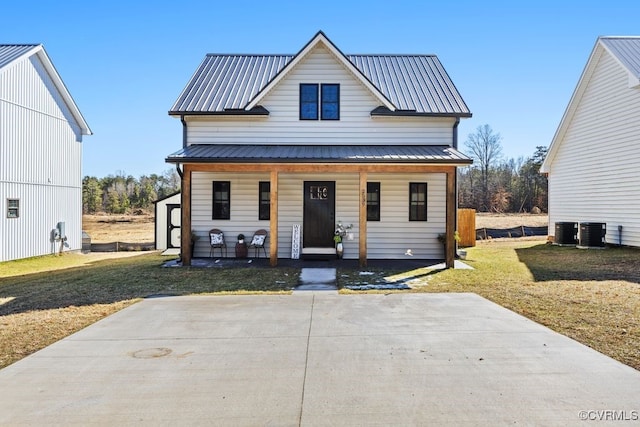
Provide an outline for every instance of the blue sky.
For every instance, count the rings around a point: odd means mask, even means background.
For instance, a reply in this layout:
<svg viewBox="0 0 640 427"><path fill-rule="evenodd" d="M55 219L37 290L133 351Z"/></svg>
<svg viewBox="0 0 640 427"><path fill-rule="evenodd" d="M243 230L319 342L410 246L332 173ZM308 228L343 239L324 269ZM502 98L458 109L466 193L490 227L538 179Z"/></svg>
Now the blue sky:
<svg viewBox="0 0 640 427"><path fill-rule="evenodd" d="M344 52L356 54L381 53L437 54L474 115L462 121L459 129L460 147L479 125L488 124L501 135L504 157L529 157L540 144L548 147L596 40L599 35L638 35L639 1L611 1L607 2L544 0L532 2L502 1L339 1L327 0L317 3L301 1L164 1L144 2L112 0L75 1L27 0L3 3L0 43L42 43L95 135L84 138L84 174L101 177L120 172L137 177L144 174L161 173L170 168L163 158L182 147L181 123L166 114L206 53L296 53L320 29Z"/></svg>

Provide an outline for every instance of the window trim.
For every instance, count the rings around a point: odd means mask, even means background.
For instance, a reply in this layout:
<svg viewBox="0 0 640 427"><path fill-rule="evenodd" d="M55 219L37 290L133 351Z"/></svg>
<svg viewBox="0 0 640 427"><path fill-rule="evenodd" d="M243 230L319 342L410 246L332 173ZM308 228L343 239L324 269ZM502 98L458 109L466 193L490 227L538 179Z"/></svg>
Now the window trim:
<svg viewBox="0 0 640 427"><path fill-rule="evenodd" d="M319 84L315 83L299 83L299 120L318 120L320 115L319 109L320 101L320 95ZM303 87L315 87L315 102L314 100L315 108L315 117L305 117L303 114L303 105L309 104L310 105L313 103L309 101L303 101Z"/></svg>
<svg viewBox="0 0 640 427"><path fill-rule="evenodd" d="M15 219L20 218L20 199L18 198L7 198L6 201L7 201L7 205L6 216L8 219ZM13 201L14 203L15 201L16 206L11 206ZM15 215L10 214L13 211L15 211Z"/></svg>
<svg viewBox="0 0 640 427"><path fill-rule="evenodd" d="M258 190L258 220L270 220L270 181L259 181ZM267 206L266 212L263 211L263 206ZM267 198L263 198L264 193L268 195Z"/></svg>
<svg viewBox="0 0 640 427"><path fill-rule="evenodd" d="M409 182L409 221L428 221L428 182ZM420 194L419 187L416 186L424 186L424 201L416 200L414 203L413 196L415 194ZM424 217L418 217L418 212L414 209L414 205L417 209L417 207L424 205ZM416 191L413 191L415 187Z"/></svg>
<svg viewBox="0 0 640 427"><path fill-rule="evenodd" d="M226 220L230 219L231 203L231 181L212 181L212 219L219 220ZM226 184L228 189L227 193L228 195L227 199L220 199L221 201L217 203L226 203L228 207L226 214L218 216L216 214L217 211L216 208L217 201L216 196L216 184Z"/></svg>
<svg viewBox="0 0 640 427"><path fill-rule="evenodd" d="M367 221L381 221L381 182L367 182L367 197L366 201L367 215ZM369 195L373 193L377 193L377 199L374 204L374 202L370 200ZM375 215L370 216L370 207L375 207Z"/></svg>
<svg viewBox="0 0 640 427"><path fill-rule="evenodd" d="M323 83L320 87L320 120L340 120L340 84L334 83ZM335 102L331 101L325 101L324 92L324 88L335 87L336 89L336 96L337 98ZM336 104L336 118L330 117L332 118L325 117L324 112L324 106L327 104Z"/></svg>

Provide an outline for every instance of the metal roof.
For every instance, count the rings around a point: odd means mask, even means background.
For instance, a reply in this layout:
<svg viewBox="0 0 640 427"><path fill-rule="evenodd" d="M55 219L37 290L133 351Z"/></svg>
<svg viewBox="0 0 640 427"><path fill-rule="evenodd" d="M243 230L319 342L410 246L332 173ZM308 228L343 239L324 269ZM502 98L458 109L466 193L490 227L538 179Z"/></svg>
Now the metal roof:
<svg viewBox="0 0 640 427"><path fill-rule="evenodd" d="M361 74L392 103L396 111L415 114L436 115L471 116L470 111L440 62L435 55L343 55ZM245 108L297 55L254 55L208 54L202 62L168 113L177 115L187 113L204 114L237 113ZM387 114L394 114L389 109Z"/></svg>
<svg viewBox="0 0 640 427"><path fill-rule="evenodd" d="M35 44L0 44L0 68L2 68L25 54L39 45Z"/></svg>
<svg viewBox="0 0 640 427"><path fill-rule="evenodd" d="M602 43L636 78L640 79L640 37L624 37L600 37L599 39Z"/></svg>
<svg viewBox="0 0 640 427"><path fill-rule="evenodd" d="M165 159L169 163L266 163L272 162L285 163L323 162L328 163L410 163L457 164L471 164L472 160L463 154L449 146L411 146L369 145L365 146L353 145L256 145L234 144L194 144L186 147L170 155Z"/></svg>

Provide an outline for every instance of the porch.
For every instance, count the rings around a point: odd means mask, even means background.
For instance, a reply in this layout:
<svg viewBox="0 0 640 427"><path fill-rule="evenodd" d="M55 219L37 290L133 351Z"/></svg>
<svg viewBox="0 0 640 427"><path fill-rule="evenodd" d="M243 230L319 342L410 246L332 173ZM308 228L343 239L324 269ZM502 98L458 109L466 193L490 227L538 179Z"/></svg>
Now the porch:
<svg viewBox="0 0 640 427"><path fill-rule="evenodd" d="M191 145L168 157L168 162L177 164L182 178L182 223L181 248L189 248L195 218L199 218L198 228L210 223L207 218L206 179L196 178L206 176L210 179L236 174L254 175L258 181L268 184L270 195L268 205L268 226L259 227L269 230L269 258L271 267L283 262L283 253L289 252L285 246L292 237L279 235L290 228L290 223L304 223L310 213L317 212L315 208L301 212L312 200L302 199L302 185L312 181L336 180L336 176L350 176L348 202L350 219L345 223L352 223L356 232L352 247L359 266L364 267L373 261L369 255L371 249L379 250L389 243L389 239L379 238L373 243L371 231L381 228L382 223L372 223L367 219L368 182L384 176L404 176L407 183L428 175L439 176L433 188L438 194L438 220L427 222L425 213L424 223L404 216L402 222L405 234L398 239L395 224L390 224L385 231L396 232L393 255L402 259L407 248L403 239L430 239L431 248L435 247L438 234L446 234L444 261L447 268L454 268L455 246L454 233L456 225L456 167L470 163L469 159L449 146L388 146L384 147L364 146L313 146L297 147L281 146ZM332 231L336 220L346 220L333 209L329 214ZM193 254L183 251L182 257L184 265L190 265ZM323 182L316 188L334 188L323 185L338 181ZM394 205L392 215L396 217L400 206ZM193 200L201 200L195 213ZM233 183L227 178L223 178L229 189ZM332 247L334 242L330 241L319 246ZM304 239L309 235L312 227L302 234ZM386 258L385 253L378 254L372 258ZM397 193L406 196L408 188ZM290 215L295 208L301 210L295 212L296 218ZM279 217L281 210L290 216ZM298 180L297 186L292 186L292 180ZM299 193L294 194L293 188L300 188ZM403 210L409 204L404 198ZM310 245L303 244L302 252ZM325 192L315 198L324 198ZM433 251L424 255L434 255Z"/></svg>

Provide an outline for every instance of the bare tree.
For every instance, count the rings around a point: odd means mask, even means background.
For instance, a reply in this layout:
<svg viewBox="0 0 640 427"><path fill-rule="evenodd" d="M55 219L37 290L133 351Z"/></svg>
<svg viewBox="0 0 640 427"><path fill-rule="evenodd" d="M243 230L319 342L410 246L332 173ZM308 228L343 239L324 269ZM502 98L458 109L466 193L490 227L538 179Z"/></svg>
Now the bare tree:
<svg viewBox="0 0 640 427"><path fill-rule="evenodd" d="M491 206L491 195L489 189L490 168L498 162L501 156L502 147L501 146L501 137L499 133L494 133L491 127L487 124L477 127L476 133L469 134L465 146L470 150L470 154L474 160L474 162L480 170L481 186L481 203L480 210L488 211Z"/></svg>

